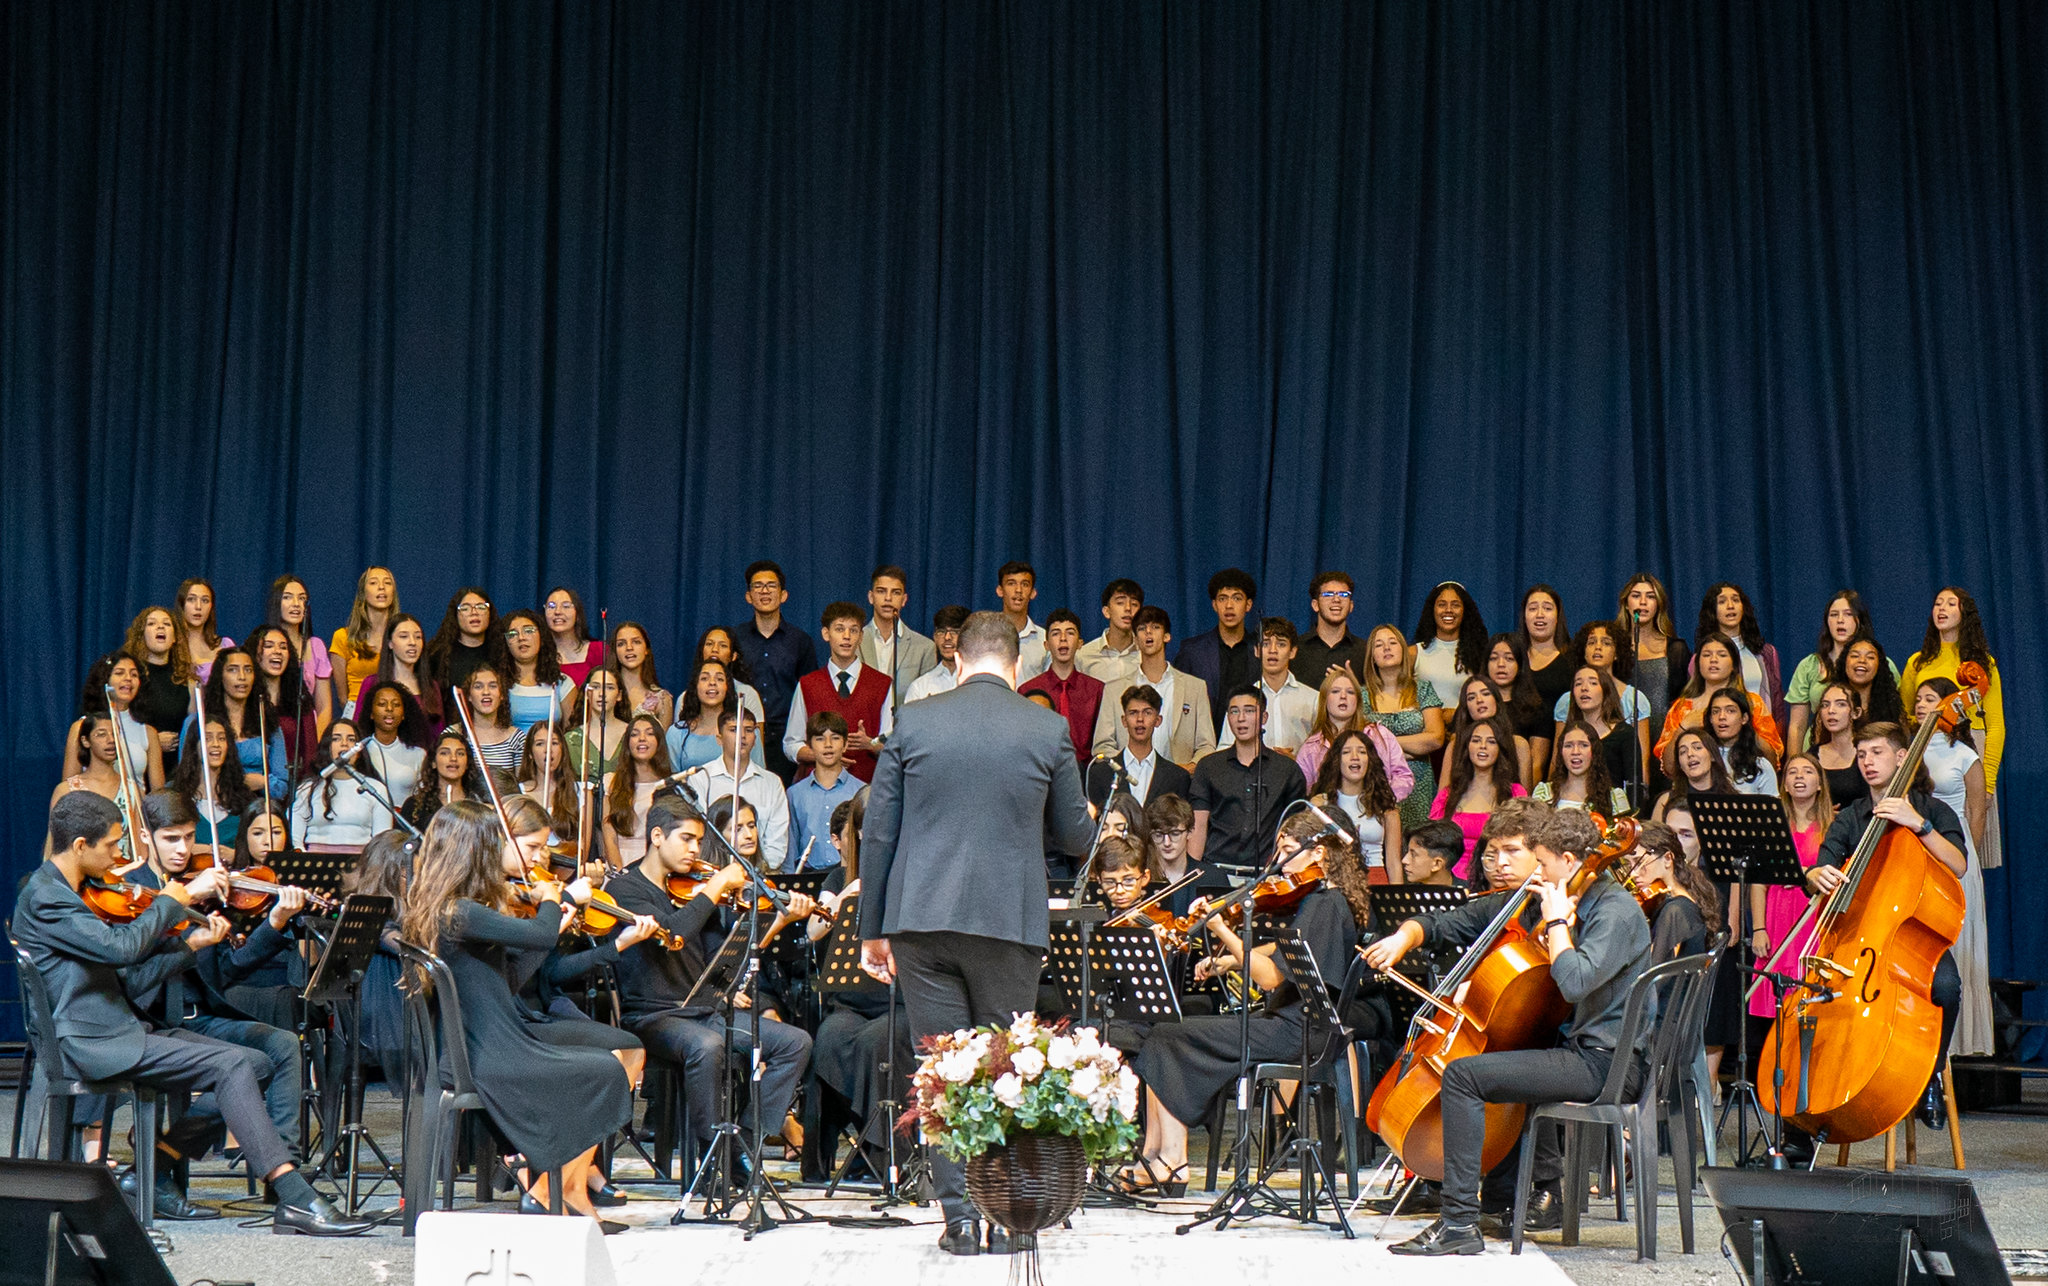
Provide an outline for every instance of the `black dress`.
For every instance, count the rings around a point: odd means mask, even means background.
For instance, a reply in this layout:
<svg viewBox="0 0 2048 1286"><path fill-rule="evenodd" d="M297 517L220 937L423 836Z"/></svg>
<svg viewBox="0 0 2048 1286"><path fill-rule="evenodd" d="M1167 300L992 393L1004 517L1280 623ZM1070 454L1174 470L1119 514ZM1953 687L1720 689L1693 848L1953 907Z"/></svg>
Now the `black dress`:
<svg viewBox="0 0 2048 1286"><path fill-rule="evenodd" d="M1612 784L1616 786L1625 786L1636 779L1640 760L1640 742L1633 725L1623 722L1614 726L1600 741L1600 747Z"/></svg>
<svg viewBox="0 0 2048 1286"><path fill-rule="evenodd" d="M1870 789L1854 763L1846 767L1837 769L1822 767L1831 799L1838 810L1859 798L1868 794Z"/></svg>
<svg viewBox="0 0 2048 1286"><path fill-rule="evenodd" d="M823 994L824 1016L814 1037L812 1067L819 1080L845 1097L862 1126L861 1142L872 1149L885 1147L889 1123L873 1118L873 1106L884 1096L907 1105L910 1076L917 1066L908 1022L899 1002L895 1017L896 1047L891 1062L895 1094L885 1095L880 1065L889 1034L889 994L864 991L836 991ZM829 874L820 892L838 893L846 885L843 866ZM858 894L842 903L837 916L858 915Z"/></svg>
<svg viewBox="0 0 2048 1286"><path fill-rule="evenodd" d="M1550 664L1540 669L1531 667L1528 672L1540 698L1542 715L1547 719L1554 711L1558 700L1570 690L1574 669L1568 650L1561 650ZM1542 736L1548 737L1552 731L1547 724ZM1522 736L1532 735L1518 729Z"/></svg>
<svg viewBox="0 0 2048 1286"><path fill-rule="evenodd" d="M1240 1071L1240 1017L1236 1014L1220 1014L1155 1025L1133 1063L1137 1075L1175 1118L1185 1123L1199 1121L1216 1094L1231 1083ZM1314 957L1327 985L1335 987L1345 973L1360 930L1348 902L1338 890L1325 884L1302 901L1292 922ZM1251 1056L1255 1062L1299 1058L1303 1013L1290 981L1268 993L1267 1011L1250 1019ZM1286 966L1276 953L1274 960L1285 975Z"/></svg>
<svg viewBox="0 0 2048 1286"><path fill-rule="evenodd" d="M624 1068L602 1049L556 1046L538 1038L520 1011L514 992L521 954L543 959L558 941L560 906L545 902L532 920L515 918L466 899L455 903L441 932L439 952L453 974L461 1001L471 1072L493 1124L536 1171L558 1167L601 1142L632 1119L631 1093Z"/></svg>
<svg viewBox="0 0 2048 1286"><path fill-rule="evenodd" d="M616 1026L593 1019L576 1007L565 989L618 960L618 949L610 944L579 947L567 941L561 941L538 963L530 952L517 957L522 989L518 998L521 1012L536 1037L551 1045L607 1050L639 1050L645 1047L638 1038Z"/></svg>

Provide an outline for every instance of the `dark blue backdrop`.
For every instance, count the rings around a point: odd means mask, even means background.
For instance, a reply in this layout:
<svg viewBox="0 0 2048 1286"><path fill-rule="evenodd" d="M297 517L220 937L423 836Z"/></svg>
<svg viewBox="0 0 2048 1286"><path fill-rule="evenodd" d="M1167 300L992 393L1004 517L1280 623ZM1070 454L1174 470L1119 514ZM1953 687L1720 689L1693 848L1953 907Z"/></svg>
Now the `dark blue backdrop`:
<svg viewBox="0 0 2048 1286"><path fill-rule="evenodd" d="M1725 575L1751 587L1788 666L1808 649L1829 590L1861 586L1893 651L1910 652L1937 585L1974 587L2004 666L2012 730L2003 783L2013 862L1990 882L2000 971L2044 970L2041 688L2048 519L2048 10L2035 3L1045 3L88 3L24 0L0 8L6 119L0 166L0 582L8 648L0 692L9 874L28 869L82 665L187 573L210 572L238 636L281 568L307 576L323 632L338 624L357 570L382 561L430 623L455 585L478 580L511 605L560 580L651 627L666 670L702 624L737 614L744 562L768 554L792 567L797 618L860 588L878 558L910 566L915 617L953 598L988 604L997 563L1029 556L1042 571L1041 607L1090 604L1107 576L1135 574L1188 632L1206 625L1201 584L1221 564L1251 568L1268 607L1300 615L1317 564L1360 574L1363 619L1412 622L1429 583L1458 576L1501 618L1527 581L1555 581L1574 620L1611 611L1618 583L1639 566L1666 576L1687 620L1705 583Z"/></svg>

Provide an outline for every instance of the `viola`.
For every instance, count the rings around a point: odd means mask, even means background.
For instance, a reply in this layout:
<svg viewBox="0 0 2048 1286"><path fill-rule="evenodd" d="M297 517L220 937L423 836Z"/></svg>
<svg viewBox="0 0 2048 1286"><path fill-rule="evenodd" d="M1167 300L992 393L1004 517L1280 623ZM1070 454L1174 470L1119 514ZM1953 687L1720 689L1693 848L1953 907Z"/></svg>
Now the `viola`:
<svg viewBox="0 0 2048 1286"><path fill-rule="evenodd" d="M1443 1073L1453 1061L1479 1053L1545 1048L1554 1043L1571 1009L1551 979L1548 949L1520 923L1536 874L1532 872L1433 993L1392 970L1382 976L1419 994L1425 1002L1412 1021L1403 1051L1376 1088L1367 1106L1367 1123L1414 1174L1433 1180L1443 1179L1441 1096ZM1640 827L1634 818L1621 818L1603 836L1601 846L1585 859L1566 888L1576 897L1621 856L1633 848ZM1489 1172L1504 1160L1520 1136L1527 1107L1517 1104L1487 1105L1481 1173Z"/></svg>
<svg viewBox="0 0 2048 1286"><path fill-rule="evenodd" d="M610 933L621 924L631 920L634 915L627 911L605 890L593 890L590 901L576 912L571 922L573 929L593 937L602 937ZM668 950L681 950L685 945L684 937L657 926L652 939L658 941Z"/></svg>
<svg viewBox="0 0 2048 1286"><path fill-rule="evenodd" d="M1778 1112L1821 1142L1851 1143L1889 1132L1917 1104L1939 1058L1941 1011L1929 995L1934 968L1960 935L1965 905L1960 880L1912 831L1873 815L1844 871L1844 880L1832 895L1809 906L1808 917L1819 917L1801 963L1801 983L1783 998L1771 1033L1762 1044L1756 1083L1766 1111ZM1975 713L1988 678L1973 662L1960 667L1963 686L1925 720L1882 797L1897 798L1907 795L1932 734L1952 730ZM1789 935L1796 940L1805 920Z"/></svg>
<svg viewBox="0 0 2048 1286"><path fill-rule="evenodd" d="M104 881L86 880L79 888L80 897L99 918L110 924L130 923L148 911L160 894L159 890L129 881Z"/></svg>

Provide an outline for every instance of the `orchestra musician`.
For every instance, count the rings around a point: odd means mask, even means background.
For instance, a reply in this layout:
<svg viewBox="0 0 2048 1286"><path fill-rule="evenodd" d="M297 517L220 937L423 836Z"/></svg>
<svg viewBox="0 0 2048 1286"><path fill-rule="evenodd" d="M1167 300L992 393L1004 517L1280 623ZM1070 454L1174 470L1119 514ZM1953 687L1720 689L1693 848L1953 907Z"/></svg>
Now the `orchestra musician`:
<svg viewBox="0 0 2048 1286"><path fill-rule="evenodd" d="M126 1078L164 1090L212 1094L215 1112L191 1111L162 1131L161 1148L174 1156L201 1156L217 1142L223 1125L234 1133L253 1175L261 1176L276 1192L272 1229L279 1234L356 1235L373 1225L342 1218L299 1171L266 1108L261 1088L271 1069L263 1054L185 1029L154 1030L136 1015L125 993L149 990L189 965L191 953L226 938L229 923L220 914L196 917L187 905L228 891L223 875L207 871L186 885L173 884L133 921L111 924L92 912L79 892L85 882L106 880L121 863L121 816L113 803L91 792L74 792L53 805L49 826L50 856L25 883L13 917L13 933L42 976L50 993L63 1076L90 1079Z"/></svg>
<svg viewBox="0 0 2048 1286"><path fill-rule="evenodd" d="M1138 1162L1123 1174L1123 1184L1132 1194L1185 1195L1187 1164L1187 1122L1200 1120L1213 1097L1232 1082L1240 1068L1241 1019L1235 1014L1191 1017L1154 1027L1132 1063L1147 1092L1147 1135ZM1293 906L1290 922L1322 967L1332 971L1323 980L1332 986L1349 964L1352 948L1370 915L1369 879L1347 834L1330 835L1313 813L1297 813L1281 825L1276 842L1283 856L1282 873L1291 875L1320 862L1326 879ZM1254 950L1249 970L1251 982L1266 992L1265 1012L1249 1021L1253 1061L1296 1058L1301 1050L1303 1008L1274 942L1268 940ZM1197 966L1198 978L1244 970L1242 937L1219 917L1208 922L1215 952ZM1207 909L1206 898L1190 909L1199 918Z"/></svg>
<svg viewBox="0 0 2048 1286"><path fill-rule="evenodd" d="M1444 1167L1440 1215L1422 1233L1391 1248L1395 1254L1433 1256L1482 1254L1480 1167L1488 1103L1540 1103L1589 1099L1600 1091L1613 1060L1628 989L1650 962L1650 929L1633 896L1603 872L1575 900L1565 889L1583 861L1600 847L1600 829L1583 810L1561 810L1520 802L1503 804L1490 821L1509 813L1520 834L1503 834L1491 844L1497 860L1526 879L1533 870L1536 900L1524 913L1525 926L1548 951L1552 981L1574 1009L1559 1048L1484 1052L1455 1060L1443 1071L1441 1103ZM1377 970L1389 970L1414 948L1444 941L1465 947L1490 924L1512 892L1477 897L1455 909L1410 920L1366 950L1367 963ZM1558 1191L1562 1166L1555 1130L1539 1131L1535 1175L1541 1196L1532 1196L1527 1222L1537 1230L1562 1223ZM1621 1052L1637 1063L1628 1077L1632 1088L1644 1073L1639 1049ZM1513 1155L1500 1168L1513 1174ZM1505 1203L1495 1213L1504 1220Z"/></svg>
<svg viewBox="0 0 2048 1286"><path fill-rule="evenodd" d="M471 1070L491 1124L525 1163L529 1195L536 1204L550 1200L544 1173L559 1167L567 1209L594 1217L588 1177L597 1146L632 1120L632 1093L626 1068L607 1050L542 1041L516 1001L514 983L529 956L541 960L557 945L566 901L579 905L590 898L588 881L538 884L539 904L530 918L513 914L515 893L507 878L509 844L492 805L456 799L437 809L424 834L415 877L407 891L399 932L405 943L440 956L456 979Z"/></svg>

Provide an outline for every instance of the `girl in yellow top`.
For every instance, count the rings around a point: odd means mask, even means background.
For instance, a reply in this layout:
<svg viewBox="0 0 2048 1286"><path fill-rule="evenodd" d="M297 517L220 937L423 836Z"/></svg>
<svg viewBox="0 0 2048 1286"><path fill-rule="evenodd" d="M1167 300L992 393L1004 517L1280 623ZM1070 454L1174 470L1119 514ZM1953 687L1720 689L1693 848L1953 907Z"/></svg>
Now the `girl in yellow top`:
<svg viewBox="0 0 2048 1286"><path fill-rule="evenodd" d="M1900 684L1902 693L1916 692L1919 684L1929 678L1946 677L1962 686L1958 671L1963 662L1974 662L1988 671L1989 684L1973 726L1981 735L1986 790L1994 795L2005 739L2001 678L1991 653L1978 609L1970 592L1952 585L1937 592L1932 605L1929 622L1920 650L1908 658Z"/></svg>
<svg viewBox="0 0 2048 1286"><path fill-rule="evenodd" d="M344 715L354 715L353 704L365 681L376 675L388 622L401 610L393 572L386 568L375 566L367 568L360 576L347 625L336 630L327 649L334 665L337 707Z"/></svg>

